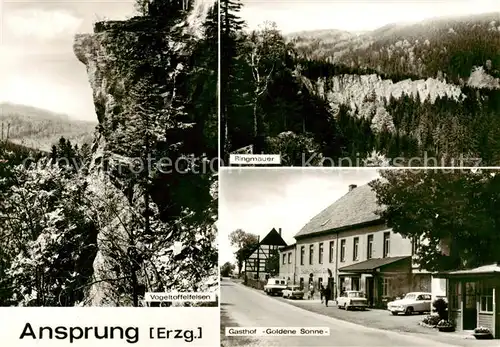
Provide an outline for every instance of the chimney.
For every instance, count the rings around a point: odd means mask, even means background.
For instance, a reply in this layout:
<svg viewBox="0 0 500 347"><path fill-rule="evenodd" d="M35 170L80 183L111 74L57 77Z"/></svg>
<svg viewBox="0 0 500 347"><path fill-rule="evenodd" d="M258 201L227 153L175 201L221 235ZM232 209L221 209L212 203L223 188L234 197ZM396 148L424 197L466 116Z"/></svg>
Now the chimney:
<svg viewBox="0 0 500 347"><path fill-rule="evenodd" d="M350 184L352 185L349 185L349 192L356 188L358 186L354 184Z"/></svg>
<svg viewBox="0 0 500 347"><path fill-rule="evenodd" d="M282 235L282 230L280 227L278 231L280 236Z"/></svg>

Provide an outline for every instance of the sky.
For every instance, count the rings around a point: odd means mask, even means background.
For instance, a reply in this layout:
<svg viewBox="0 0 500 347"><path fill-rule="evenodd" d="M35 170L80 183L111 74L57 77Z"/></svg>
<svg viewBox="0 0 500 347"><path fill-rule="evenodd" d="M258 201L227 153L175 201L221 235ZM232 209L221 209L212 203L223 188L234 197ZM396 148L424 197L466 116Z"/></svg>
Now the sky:
<svg viewBox="0 0 500 347"><path fill-rule="evenodd" d="M223 169L219 174L220 182L219 199L219 219L218 223L219 261L221 265L228 261L235 263L234 255L235 249L230 246L228 237L231 232L238 229L264 237L273 228L277 229L282 228L282 236L287 244L295 243L293 236L308 222L316 215L347 193L349 184L363 185L379 177L378 170L369 168L339 169L314 168L272 169L233 168L235 169Z"/></svg>
<svg viewBox="0 0 500 347"><path fill-rule="evenodd" d="M42 108L83 120L98 121L95 113L91 90L88 80L85 65L78 61L73 52L73 38L76 33L91 33L94 21L106 19L124 19L134 14L134 0L110 0L106 1L88 0L84 1L68 0L1 0L0 8L0 102L9 102Z"/></svg>
<svg viewBox="0 0 500 347"><path fill-rule="evenodd" d="M244 6L241 12L241 17L246 20L249 29L255 29L265 21L276 22L277 26L284 34L306 30L337 29L355 32L373 30L390 23L416 22L429 18L445 16L457 16L493 12L500 12L500 0L494 0L300 0L243 0Z"/></svg>

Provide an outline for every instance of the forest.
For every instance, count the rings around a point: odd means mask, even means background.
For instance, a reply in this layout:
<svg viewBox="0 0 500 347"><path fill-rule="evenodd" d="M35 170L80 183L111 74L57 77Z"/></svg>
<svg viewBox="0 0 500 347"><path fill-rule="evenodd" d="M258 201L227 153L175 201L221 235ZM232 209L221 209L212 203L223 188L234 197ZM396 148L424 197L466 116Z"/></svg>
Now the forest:
<svg viewBox="0 0 500 347"><path fill-rule="evenodd" d="M218 254L215 241L217 209L217 167L211 171L199 170L204 164L217 160L217 122L216 97L217 69L217 3L213 4L201 26L201 37L195 36L182 28L194 2L162 1L138 1L139 16L123 21L97 23L91 38L106 46L114 64L107 67L108 78L119 80L130 92L115 105L112 119L101 118L92 145L80 146L62 137L48 154L5 140L0 141L0 306L159 306L159 303L144 303L144 292L193 291L212 291L218 288L217 268ZM166 157L184 163L182 168L165 172L156 166L138 169L134 166L138 159L152 158L155 162ZM182 51L168 49L169 40L188 42ZM183 65L185 69L177 71L173 60ZM109 93L120 93L116 89L110 88Z"/></svg>
<svg viewBox="0 0 500 347"><path fill-rule="evenodd" d="M330 39L327 30L310 33L283 36L275 23L265 22L257 29L248 31L239 14L243 6L240 0L221 1L221 39L223 50L221 66L221 146L224 150L224 163L228 163L229 153L242 153L250 148L253 154L281 154L283 166L323 166L354 165L379 166L388 165L435 166L450 165L459 166L494 165L499 163L500 86L498 82L500 62L496 53L500 42L499 15L484 15L477 17L428 21L406 27L391 25L360 36L333 30ZM399 95L375 96L377 89L366 93L364 102L367 106L352 108L349 102L333 102L326 97L332 90L331 82L344 76L375 76L381 83L406 81ZM418 82L438 95L437 99L420 97L414 91ZM437 88L457 88L461 95L453 98ZM366 86L362 86L353 93L365 93ZM323 91L318 93L318 85L321 80Z"/></svg>

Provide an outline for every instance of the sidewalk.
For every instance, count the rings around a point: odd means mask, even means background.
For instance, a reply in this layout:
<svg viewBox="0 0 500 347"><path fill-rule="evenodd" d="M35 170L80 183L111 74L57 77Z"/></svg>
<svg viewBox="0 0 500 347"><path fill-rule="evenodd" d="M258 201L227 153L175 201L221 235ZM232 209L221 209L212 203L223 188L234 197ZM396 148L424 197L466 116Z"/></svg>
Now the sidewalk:
<svg viewBox="0 0 500 347"><path fill-rule="evenodd" d="M368 309L364 311L346 311L342 309L338 309L335 301L329 302L328 308L318 300L291 300L280 298L276 298L291 305L305 309L309 311L357 324L370 327L407 334L423 335L438 342L453 344L458 346L469 347L483 346L486 347L500 346L500 340L477 340L472 336L470 332L458 332L444 333L434 329L421 326L419 324L425 316L416 314L409 316L400 315L396 316L391 315L388 311L379 309Z"/></svg>

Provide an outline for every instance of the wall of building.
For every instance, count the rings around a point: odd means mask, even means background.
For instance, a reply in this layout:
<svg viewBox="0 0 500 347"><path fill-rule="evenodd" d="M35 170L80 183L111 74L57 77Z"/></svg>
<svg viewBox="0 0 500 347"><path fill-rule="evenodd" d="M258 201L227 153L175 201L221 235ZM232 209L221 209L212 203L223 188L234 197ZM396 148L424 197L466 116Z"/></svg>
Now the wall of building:
<svg viewBox="0 0 500 347"><path fill-rule="evenodd" d="M262 245L257 249L256 249L252 255L251 254L245 263L244 261L243 269L249 279L256 279L257 275L261 280L265 280L267 275L269 275L266 268L266 260L273 251L273 250L278 248L276 246Z"/></svg>
<svg viewBox="0 0 500 347"><path fill-rule="evenodd" d="M293 283L294 275L295 271L296 257L296 251L294 247L288 247L285 249L280 251L280 265L279 276L286 279L291 283ZM283 256L286 258L283 260Z"/></svg>
<svg viewBox="0 0 500 347"><path fill-rule="evenodd" d="M340 285L339 268L368 260L368 235L373 235L372 258L382 258L384 247L384 232L390 232L390 245L387 257L412 256L412 244L411 240L403 237L382 224L332 234L312 237L305 239L298 240L295 248L287 249L280 254L280 267L279 276L286 279L290 278L290 282L299 284L302 279L307 289L310 274L313 274L313 282L317 289L320 277L325 285L330 275L334 278L335 286L335 296L341 291ZM429 291L435 296L446 295L446 280L440 279L433 279L429 272L419 270L413 258L411 264L412 274L407 273L408 265L399 263L406 269L394 269L390 271L401 272L406 272L409 276L402 274L391 274L395 278L391 282L388 296L400 295L412 291ZM383 286L383 277L374 280L374 294L382 294ZM366 292L366 279L372 275L355 275L359 280L359 290ZM352 289L352 282L350 276L344 276L345 289ZM354 240L357 236L358 240L358 258L354 260ZM341 240L345 240L345 259L341 262ZM319 261L319 243L323 243L323 251L322 262ZM310 245L312 245L313 250L312 265L309 261ZM333 242L333 256L330 262L330 242ZM304 261L301 265L301 247L304 247ZM286 262L283 264L283 253L286 254ZM291 253L291 263L288 262L288 253Z"/></svg>
<svg viewBox="0 0 500 347"><path fill-rule="evenodd" d="M405 256L411 256L411 241L393 232L384 225L377 225L340 232L337 234L333 234L314 237L297 241L296 252L296 276L299 282L302 277L307 284L311 272L316 283L320 277L325 284L330 272L338 283L339 268L361 262L367 260L368 242L368 235L373 235L372 258L383 258L384 232L390 232L390 244L388 257ZM358 256L356 260L353 256L354 246L354 239L358 237ZM340 258L341 250L341 240L345 240L345 258L343 262ZM329 254L330 241L334 241L334 255L330 262ZM323 242L323 261L319 262L319 244ZM304 264L300 263L301 253L301 246L305 249ZM310 246L313 245L313 250L312 265L309 261ZM364 279L360 279L360 285L364 284Z"/></svg>

